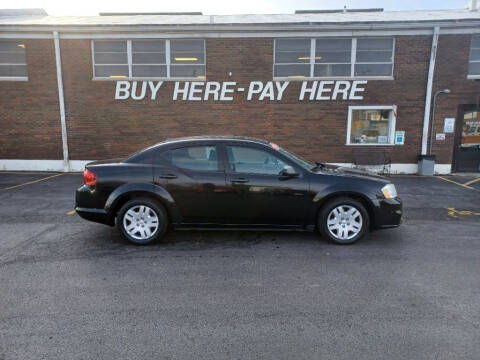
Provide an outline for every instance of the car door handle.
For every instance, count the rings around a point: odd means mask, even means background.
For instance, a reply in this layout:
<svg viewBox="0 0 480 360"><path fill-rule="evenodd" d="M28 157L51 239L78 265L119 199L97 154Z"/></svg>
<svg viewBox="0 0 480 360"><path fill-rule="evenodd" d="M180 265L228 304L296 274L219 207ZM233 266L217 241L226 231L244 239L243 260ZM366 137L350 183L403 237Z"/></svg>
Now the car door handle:
<svg viewBox="0 0 480 360"><path fill-rule="evenodd" d="M164 179L174 179L178 177L174 174L168 173L164 173L166 174L161 174L157 177Z"/></svg>
<svg viewBox="0 0 480 360"><path fill-rule="evenodd" d="M236 183L248 183L249 181L248 179L244 178L234 178L229 180L231 181L229 182Z"/></svg>

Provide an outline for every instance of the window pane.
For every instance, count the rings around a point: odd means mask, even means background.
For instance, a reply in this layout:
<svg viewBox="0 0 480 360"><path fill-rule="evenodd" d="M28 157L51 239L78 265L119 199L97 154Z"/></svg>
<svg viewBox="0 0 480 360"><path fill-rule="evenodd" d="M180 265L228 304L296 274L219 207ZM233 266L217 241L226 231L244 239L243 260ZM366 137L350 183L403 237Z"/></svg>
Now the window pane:
<svg viewBox="0 0 480 360"><path fill-rule="evenodd" d="M128 62L127 57L127 53L96 53L95 56L95 64L127 64Z"/></svg>
<svg viewBox="0 0 480 360"><path fill-rule="evenodd" d="M331 52L333 51L318 51L317 49L315 59L316 64L317 63L350 63L351 59L351 52L339 51Z"/></svg>
<svg viewBox="0 0 480 360"><path fill-rule="evenodd" d="M356 64L355 67L355 76L392 76L392 64Z"/></svg>
<svg viewBox="0 0 480 360"><path fill-rule="evenodd" d="M133 64L164 64L166 63L165 58L166 60L165 53L133 53L132 56L132 60Z"/></svg>
<svg viewBox="0 0 480 360"><path fill-rule="evenodd" d="M317 77L324 77L347 76L351 76L351 65L349 64L323 64L319 65L315 65L314 68L314 76Z"/></svg>
<svg viewBox="0 0 480 360"><path fill-rule="evenodd" d="M352 110L350 143L355 144L369 143L374 144L382 144L391 143L391 139L389 139L390 117L391 110Z"/></svg>
<svg viewBox="0 0 480 360"><path fill-rule="evenodd" d="M25 51L25 45L23 41L5 40L0 40L0 52L6 51L7 52L17 52L24 53Z"/></svg>
<svg viewBox="0 0 480 360"><path fill-rule="evenodd" d="M180 148L168 151L167 156L175 166L186 169L201 171L207 171L218 170L218 164L216 148L215 146L197 146L195 147L188 147Z"/></svg>
<svg viewBox="0 0 480 360"><path fill-rule="evenodd" d="M0 77L27 77L27 69L26 65L1 65L0 63Z"/></svg>
<svg viewBox="0 0 480 360"><path fill-rule="evenodd" d="M24 52L1 52L0 50L0 64L4 63L25 64L26 61Z"/></svg>
<svg viewBox="0 0 480 360"><path fill-rule="evenodd" d="M202 79L205 75L205 66L203 65L171 65L170 70L170 76L173 77L202 77Z"/></svg>
<svg viewBox="0 0 480 360"><path fill-rule="evenodd" d="M160 52L164 53L165 51L165 41L163 40L132 40L132 52Z"/></svg>
<svg viewBox="0 0 480 360"><path fill-rule="evenodd" d="M205 63L204 48L204 40L170 40L170 49L171 63L203 64Z"/></svg>
<svg viewBox="0 0 480 360"><path fill-rule="evenodd" d="M393 48L393 38L376 38L374 39L358 39L357 42L357 51L360 50L390 50L390 52Z"/></svg>
<svg viewBox="0 0 480 360"><path fill-rule="evenodd" d="M95 42L94 40L94 49L95 53L98 52L127 52L127 41L100 41L96 40Z"/></svg>
<svg viewBox="0 0 480 360"><path fill-rule="evenodd" d="M468 74L471 75L480 75L480 62L471 62L473 63L469 63L469 69Z"/></svg>
<svg viewBox="0 0 480 360"><path fill-rule="evenodd" d="M351 46L352 40L350 39L316 39L316 50L317 52L322 51L345 51L350 52L351 50Z"/></svg>
<svg viewBox="0 0 480 360"><path fill-rule="evenodd" d="M170 42L170 46L171 52L182 51L186 51L203 52L204 50L204 40L171 40Z"/></svg>
<svg viewBox="0 0 480 360"><path fill-rule="evenodd" d="M294 77L298 76L305 77L309 77L310 75L310 65L308 64L301 64L297 65L275 65L274 70L274 76L277 77L290 77L288 76Z"/></svg>
<svg viewBox="0 0 480 360"><path fill-rule="evenodd" d="M133 65L132 68L132 76L135 77L165 77L167 76L166 65Z"/></svg>
<svg viewBox="0 0 480 360"><path fill-rule="evenodd" d="M460 147L467 147L476 146L480 145L480 122L478 118L478 112L465 112L462 127L461 143Z"/></svg>
<svg viewBox="0 0 480 360"><path fill-rule="evenodd" d="M475 36L473 37L472 38L471 43L471 47L474 48L480 48L480 36Z"/></svg>
<svg viewBox="0 0 480 360"><path fill-rule="evenodd" d="M311 42L310 39L276 39L275 42L275 49L277 52L280 51L293 51L305 53L310 54L310 46Z"/></svg>
<svg viewBox="0 0 480 360"><path fill-rule="evenodd" d="M357 51L356 58L357 63L362 63L367 62L365 63L374 62L392 62L392 51Z"/></svg>
<svg viewBox="0 0 480 360"><path fill-rule="evenodd" d="M128 77L128 65L96 65L95 68L95 77Z"/></svg>
<svg viewBox="0 0 480 360"><path fill-rule="evenodd" d="M245 147L227 146L227 152L230 170L241 173L250 173L263 174L278 175L285 166L284 162L273 155L267 152L253 148Z"/></svg>
<svg viewBox="0 0 480 360"><path fill-rule="evenodd" d="M310 55L309 51L301 52L278 52L278 50L275 56L275 63L279 64L280 63L309 63L310 61Z"/></svg>

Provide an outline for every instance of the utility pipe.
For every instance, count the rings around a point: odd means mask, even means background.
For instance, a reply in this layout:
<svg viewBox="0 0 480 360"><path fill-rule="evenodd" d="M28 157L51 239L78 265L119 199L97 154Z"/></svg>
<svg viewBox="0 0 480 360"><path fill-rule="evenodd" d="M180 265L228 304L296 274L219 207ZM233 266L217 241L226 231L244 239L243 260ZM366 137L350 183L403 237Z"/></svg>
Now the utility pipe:
<svg viewBox="0 0 480 360"><path fill-rule="evenodd" d="M432 90L435 64L440 28L439 26L436 26L433 31L433 35L430 59L429 69L427 83L424 116L422 142L421 155L427 155L427 147L429 127Z"/></svg>
<svg viewBox="0 0 480 360"><path fill-rule="evenodd" d="M64 96L63 85L62 72L61 59L59 39L59 35L57 31L54 31L53 34L55 50L56 65L57 77L58 91L59 103L61 126L62 139L63 159L63 168L64 172L70 171L69 154L68 149L67 134L65 113Z"/></svg>

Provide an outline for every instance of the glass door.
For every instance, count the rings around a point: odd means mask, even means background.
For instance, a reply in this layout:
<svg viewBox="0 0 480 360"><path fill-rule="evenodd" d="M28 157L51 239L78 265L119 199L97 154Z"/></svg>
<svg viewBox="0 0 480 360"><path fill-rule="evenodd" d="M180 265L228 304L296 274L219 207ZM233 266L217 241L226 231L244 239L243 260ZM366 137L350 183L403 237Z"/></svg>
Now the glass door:
<svg viewBox="0 0 480 360"><path fill-rule="evenodd" d="M480 171L480 108L473 106L462 106L459 113L459 122L457 128L457 133L455 157L456 171L459 172L476 172Z"/></svg>

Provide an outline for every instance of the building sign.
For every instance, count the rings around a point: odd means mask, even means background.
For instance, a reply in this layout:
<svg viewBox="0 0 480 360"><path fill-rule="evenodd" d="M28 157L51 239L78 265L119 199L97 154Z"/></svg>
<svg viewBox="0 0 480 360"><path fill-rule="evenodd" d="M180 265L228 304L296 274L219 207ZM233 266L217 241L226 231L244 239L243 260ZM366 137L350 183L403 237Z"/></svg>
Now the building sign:
<svg viewBox="0 0 480 360"><path fill-rule="evenodd" d="M444 133L453 133L454 131L455 118L445 118L444 121Z"/></svg>
<svg viewBox="0 0 480 360"><path fill-rule="evenodd" d="M405 131L395 131L395 144L398 145L404 145L405 139Z"/></svg>
<svg viewBox="0 0 480 360"><path fill-rule="evenodd" d="M206 101L210 100L219 101L232 101L235 94L243 94L247 101L255 100L260 101L281 101L289 86L289 81L270 81L266 82L256 81L250 82L248 87L239 87L235 81L221 82L179 81L174 83L173 93L169 95L173 101ZM363 100L363 94L367 80L355 81L342 80L338 81L326 80L324 81L303 81L297 96L299 101L309 100L316 101L357 100ZM163 85L162 81L122 81L116 81L115 100L122 100L130 99L137 100L149 99L156 100Z"/></svg>

